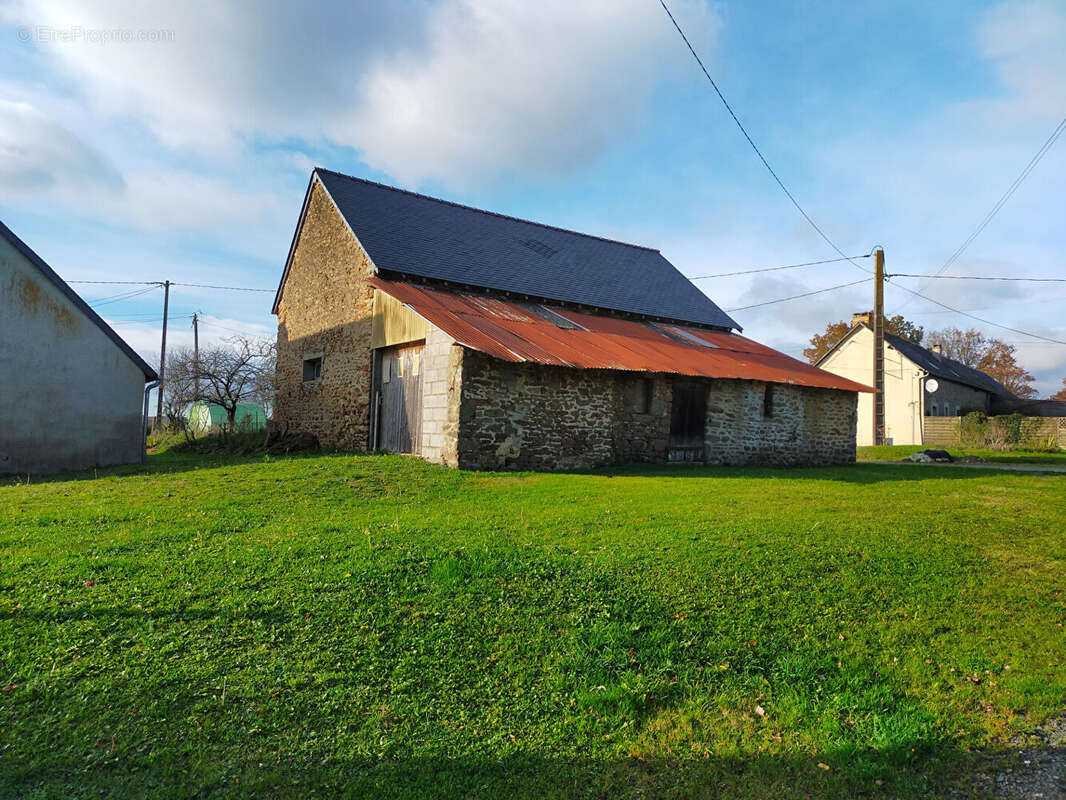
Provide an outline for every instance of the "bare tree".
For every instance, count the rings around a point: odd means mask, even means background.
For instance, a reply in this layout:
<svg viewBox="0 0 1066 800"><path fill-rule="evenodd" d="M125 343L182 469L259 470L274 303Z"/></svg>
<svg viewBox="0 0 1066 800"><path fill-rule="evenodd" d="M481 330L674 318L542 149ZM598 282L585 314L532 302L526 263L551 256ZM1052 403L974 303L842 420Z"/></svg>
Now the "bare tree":
<svg viewBox="0 0 1066 800"><path fill-rule="evenodd" d="M926 343L940 346L942 354L984 372L1002 384L1019 398L1035 397L1036 391L1032 384L1034 377L1016 361L1016 347L995 338L985 336L976 329L961 330L954 327L928 333Z"/></svg>
<svg viewBox="0 0 1066 800"><path fill-rule="evenodd" d="M190 348L181 347L168 354L166 377L163 389L163 412L168 426L171 430L183 432L188 437L192 436L187 421L188 408L196 400L193 361L193 352Z"/></svg>
<svg viewBox="0 0 1066 800"><path fill-rule="evenodd" d="M200 349L199 362L200 400L221 406L227 413L226 432L233 432L236 427L237 404L251 400L264 400L268 389L272 400L273 375L275 367L275 343L269 339L255 339L243 336L235 336L224 340L224 344Z"/></svg>

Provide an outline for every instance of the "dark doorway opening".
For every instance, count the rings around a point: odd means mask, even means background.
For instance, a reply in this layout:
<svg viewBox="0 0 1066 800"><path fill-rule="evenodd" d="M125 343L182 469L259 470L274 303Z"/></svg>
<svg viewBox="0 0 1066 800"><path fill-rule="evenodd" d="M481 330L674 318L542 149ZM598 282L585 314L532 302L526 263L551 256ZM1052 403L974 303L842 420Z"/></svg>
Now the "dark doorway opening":
<svg viewBox="0 0 1066 800"><path fill-rule="evenodd" d="M677 381L673 385L670 435L668 461L702 461L704 457L704 438L707 402L707 384L685 381Z"/></svg>
<svg viewBox="0 0 1066 800"><path fill-rule="evenodd" d="M384 348L380 352L380 366L378 372L378 394L379 410L377 447L392 453L420 454L421 446L423 387L422 382L422 368L423 344Z"/></svg>

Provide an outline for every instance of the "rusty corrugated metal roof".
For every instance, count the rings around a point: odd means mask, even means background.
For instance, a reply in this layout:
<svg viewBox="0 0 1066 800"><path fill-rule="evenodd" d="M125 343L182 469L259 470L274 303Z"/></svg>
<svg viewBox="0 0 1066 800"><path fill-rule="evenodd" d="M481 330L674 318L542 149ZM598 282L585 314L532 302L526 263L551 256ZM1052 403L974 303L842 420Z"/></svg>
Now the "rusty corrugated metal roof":
<svg viewBox="0 0 1066 800"><path fill-rule="evenodd" d="M589 369L605 369L667 373L714 378L747 379L842 390L873 392L869 387L824 371L739 335L679 325L655 323L575 311L554 306L518 302L474 294L419 286L405 282L371 278L368 283L403 303L463 345L502 360Z"/></svg>

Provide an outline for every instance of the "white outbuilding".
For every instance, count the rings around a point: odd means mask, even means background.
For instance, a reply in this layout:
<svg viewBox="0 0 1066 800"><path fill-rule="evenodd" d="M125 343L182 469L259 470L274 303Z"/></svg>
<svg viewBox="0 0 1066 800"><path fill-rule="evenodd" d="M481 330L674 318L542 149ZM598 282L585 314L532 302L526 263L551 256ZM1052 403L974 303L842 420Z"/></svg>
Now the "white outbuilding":
<svg viewBox="0 0 1066 800"><path fill-rule="evenodd" d="M139 462L144 458L146 395L157 379L156 372L27 245L0 222L0 445L0 473L46 473Z"/></svg>

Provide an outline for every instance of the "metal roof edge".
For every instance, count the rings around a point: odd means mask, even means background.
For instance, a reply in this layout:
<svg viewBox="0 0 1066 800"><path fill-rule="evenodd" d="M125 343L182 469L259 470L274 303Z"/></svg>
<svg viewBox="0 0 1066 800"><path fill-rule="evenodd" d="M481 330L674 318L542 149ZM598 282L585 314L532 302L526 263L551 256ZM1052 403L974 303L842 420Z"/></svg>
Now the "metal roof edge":
<svg viewBox="0 0 1066 800"><path fill-rule="evenodd" d="M630 319L656 322L665 324L690 326L720 332L732 332L734 328L672 317L644 314L619 308L581 304L568 299L518 293L486 286L457 283L441 279L429 278L422 275L386 269L379 270L375 269L375 273L385 280L395 280L445 291L480 294L490 297L513 299L520 299L525 302L554 304L586 313L607 313L618 314ZM743 330L737 325L734 329L739 333Z"/></svg>

